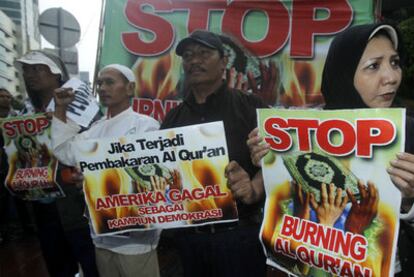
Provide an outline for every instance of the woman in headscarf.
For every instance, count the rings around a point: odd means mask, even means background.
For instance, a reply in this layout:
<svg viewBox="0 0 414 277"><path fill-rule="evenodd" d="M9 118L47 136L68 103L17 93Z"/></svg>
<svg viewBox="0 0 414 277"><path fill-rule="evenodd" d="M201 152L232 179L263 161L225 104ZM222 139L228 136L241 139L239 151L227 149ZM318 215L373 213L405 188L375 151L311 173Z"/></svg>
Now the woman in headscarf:
<svg viewBox="0 0 414 277"><path fill-rule="evenodd" d="M322 79L322 93L326 102L325 109L366 108L386 108L399 105L395 102L397 93L402 77L401 61L403 54L400 36L393 26L381 23L356 26L348 29L335 37L331 44L325 64ZM407 222L414 219L414 212L412 208L414 193L414 122L411 117L407 117L406 126L406 136L405 153L398 154L395 160L391 162L388 172L394 185L401 191L403 199L402 205L401 224L399 243L399 253L402 270L399 276L404 276L412 272L414 257L411 250L414 242L414 232Z"/></svg>
<svg viewBox="0 0 414 277"><path fill-rule="evenodd" d="M330 46L323 72L322 81L322 93L326 102L325 109L385 108L397 107L396 98L397 92L401 82L402 74L401 64L402 54L401 39L399 33L393 26L383 23L375 23L355 26L348 29L336 36ZM400 276L407 276L412 272L414 257L413 251L414 241L414 232L408 222L414 220L414 209L412 204L414 199L414 120L407 116L405 153L398 154L387 170L394 185L401 191L403 199L401 210L406 213L401 214L401 227L398 250L400 266L397 261L396 273ZM263 139L257 136L258 132L256 129L250 133L248 143L251 150L251 156L254 164L259 165L262 157L268 152L269 147L266 143L258 145Z"/></svg>

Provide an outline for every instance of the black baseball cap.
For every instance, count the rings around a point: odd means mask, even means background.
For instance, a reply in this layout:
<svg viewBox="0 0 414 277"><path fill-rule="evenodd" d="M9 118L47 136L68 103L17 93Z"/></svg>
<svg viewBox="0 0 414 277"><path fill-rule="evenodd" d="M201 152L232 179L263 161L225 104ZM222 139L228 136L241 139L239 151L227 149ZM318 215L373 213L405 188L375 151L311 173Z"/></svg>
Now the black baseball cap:
<svg viewBox="0 0 414 277"><path fill-rule="evenodd" d="M203 30L196 30L193 32L187 37L181 40L178 44L175 51L178 56L182 56L183 53L187 45L191 43L198 43L203 45L209 48L218 50L222 56L224 54L224 50L222 42L219 36L216 34L209 31Z"/></svg>

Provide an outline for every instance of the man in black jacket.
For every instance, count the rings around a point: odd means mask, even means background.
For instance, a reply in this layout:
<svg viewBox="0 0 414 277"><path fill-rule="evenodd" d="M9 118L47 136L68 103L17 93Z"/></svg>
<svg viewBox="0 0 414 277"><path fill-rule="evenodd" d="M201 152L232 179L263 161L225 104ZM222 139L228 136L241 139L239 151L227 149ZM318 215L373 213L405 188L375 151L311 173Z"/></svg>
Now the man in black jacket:
<svg viewBox="0 0 414 277"><path fill-rule="evenodd" d="M262 216L263 198L263 187L261 183L262 174L257 174L258 169L251 163L249 151L245 142L250 131L257 126L256 117L256 108L263 108L264 104L259 98L235 89L229 88L222 78L228 61L221 40L216 34L206 31L196 30L188 37L181 40L176 49L176 54L182 58L185 77L186 97L180 105L168 113L161 127L163 129L171 128L217 121L223 121L226 135L230 162L226 169L226 176L228 180L228 185L237 201L239 216L239 223L217 224L184 229L178 232L177 239L185 276L264 276L266 267L264 254L258 238Z"/></svg>

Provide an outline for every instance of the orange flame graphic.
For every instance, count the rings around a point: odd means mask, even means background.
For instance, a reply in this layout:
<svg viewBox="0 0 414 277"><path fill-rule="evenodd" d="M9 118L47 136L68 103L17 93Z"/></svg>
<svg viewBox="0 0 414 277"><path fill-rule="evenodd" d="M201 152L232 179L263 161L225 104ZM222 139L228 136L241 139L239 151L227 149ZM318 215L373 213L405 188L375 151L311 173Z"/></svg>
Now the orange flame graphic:
<svg viewBox="0 0 414 277"><path fill-rule="evenodd" d="M220 187L220 191L229 193L229 190L226 185L226 181L222 173L219 169L224 167L214 164L208 160L195 160L191 162L183 162L182 166L184 174L185 183L188 189L219 185ZM230 193L227 196L213 199L205 199L197 201L187 202L187 210L192 212L219 208L222 209L224 219L225 218L234 218L237 214L237 212L233 198Z"/></svg>
<svg viewBox="0 0 414 277"><path fill-rule="evenodd" d="M282 105L287 106L302 106L302 107L319 105L324 103L321 92L321 79L324 62L319 60L306 61L293 59L285 54L282 58L283 77L282 82L285 89L285 94L281 95L280 101Z"/></svg>
<svg viewBox="0 0 414 277"><path fill-rule="evenodd" d="M367 238L368 242L368 254L366 260L359 263L363 267L372 269L372 276L387 276L391 266L390 250L392 249L394 234L398 222L396 220L393 215L393 209L383 202L379 204L377 219L380 223L374 235L370 234ZM290 183L287 181L276 187L275 191L271 192L272 197L268 199L267 208L268 212L265 215L262 236L263 243L270 254L281 265L291 270L295 267L301 271L302 276L306 276L309 272L309 266L302 264L297 260L291 259L279 253L275 252L275 244L280 232L284 211L283 205L290 199ZM292 253L294 253L299 245L298 241L289 238ZM340 258L351 262L353 261L345 256Z"/></svg>
<svg viewBox="0 0 414 277"><path fill-rule="evenodd" d="M174 99L177 95L177 87L180 77L181 60L175 55L172 50L164 55L155 57L141 58L138 60L134 68L137 79L136 96L146 98L166 100L164 99Z"/></svg>

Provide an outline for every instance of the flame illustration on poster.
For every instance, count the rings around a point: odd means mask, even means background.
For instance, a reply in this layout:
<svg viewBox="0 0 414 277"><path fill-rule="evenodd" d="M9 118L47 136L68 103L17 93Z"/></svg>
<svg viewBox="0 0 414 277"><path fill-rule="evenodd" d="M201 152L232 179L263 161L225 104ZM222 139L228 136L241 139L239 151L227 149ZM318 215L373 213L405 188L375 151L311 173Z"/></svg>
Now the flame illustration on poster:
<svg viewBox="0 0 414 277"><path fill-rule="evenodd" d="M45 200L52 200L56 198L64 197L64 193L60 186L55 182L58 161L53 155L51 149L50 122L45 114L36 114L29 116L22 116L5 118L0 121L0 127L4 140L4 149L7 155L9 168L5 183L9 191L15 196L28 201Z"/></svg>
<svg viewBox="0 0 414 277"><path fill-rule="evenodd" d="M397 153L404 151L405 125L405 109L372 109L325 111L313 110L288 110L262 109L258 111L260 134L270 146L272 150L262 159L262 165L266 196L265 213L260 237L267 256L267 263L284 271L299 276L393 276L395 252L399 225L398 218L401 199L399 192L392 183L386 169Z"/></svg>
<svg viewBox="0 0 414 277"><path fill-rule="evenodd" d="M85 177L84 190L89 213L95 232L100 235L153 228L173 228L233 221L238 220L237 208L230 191L227 187L223 169L228 163L228 154L224 130L222 122L209 123L146 133L143 137L130 136L126 137L89 140L76 144L78 164Z"/></svg>

